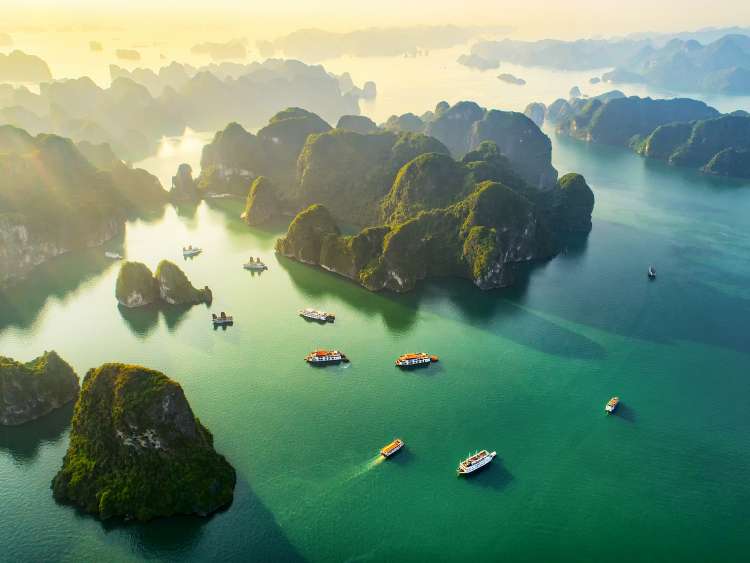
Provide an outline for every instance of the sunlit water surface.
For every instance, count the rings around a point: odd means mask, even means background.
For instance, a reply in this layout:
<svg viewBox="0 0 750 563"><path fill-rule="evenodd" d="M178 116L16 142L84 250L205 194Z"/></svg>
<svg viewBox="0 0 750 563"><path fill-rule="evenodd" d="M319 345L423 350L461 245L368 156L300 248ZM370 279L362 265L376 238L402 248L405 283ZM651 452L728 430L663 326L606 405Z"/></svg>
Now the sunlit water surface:
<svg viewBox="0 0 750 563"><path fill-rule="evenodd" d="M750 426L747 416L750 298L750 186L646 161L626 151L553 137L555 167L582 172L596 193L594 227L586 242L531 270L526 280L510 290L481 292L464 280L428 282L409 295L373 294L331 274L274 256L273 242L283 229L251 230L239 221L240 202L220 200L185 209L167 208L162 217L129 223L125 237L108 246L153 267L164 257L179 262L195 285L209 284L216 298L212 308L119 311L113 296L118 264L104 260L102 249L54 260L22 287L4 293L0 305L0 353L27 360L50 348L59 351L81 373L108 360L139 363L164 371L181 383L197 416L214 432L216 447L237 468L238 482L232 507L208 519L182 518L141 525L105 524L52 501L49 486L68 444L70 408L20 428L0 430L0 544L8 561L163 560L522 560L532 561L742 560L748 549ZM441 98L473 98L489 106L518 108L521 99L453 84L450 73L435 76L430 105ZM168 180L181 160L198 166L201 151L193 141L165 140L159 156L141 164ZM455 478L456 461L477 448L497 450L498 458L482 473L469 480ZM313 370L301 360L308 351L321 346L339 347L353 359L350 365ZM439 365L403 374L392 366L397 354L422 350L442 356ZM307 324L295 312L306 305L336 311L335 325ZM392 460L378 463L377 450L396 436L404 439L407 447ZM211 328L210 311L234 313L238 323L224 331ZM263 275L252 275L240 266L252 254L270 265ZM188 242L205 248L205 253L184 263L179 249ZM423 94L406 99L398 111L420 110L428 101ZM606 417L602 407L613 394L623 398L617 416ZM548 91L565 90L579 80L568 77ZM659 279L649 283L645 270L653 262ZM383 88L381 116L393 111Z"/></svg>

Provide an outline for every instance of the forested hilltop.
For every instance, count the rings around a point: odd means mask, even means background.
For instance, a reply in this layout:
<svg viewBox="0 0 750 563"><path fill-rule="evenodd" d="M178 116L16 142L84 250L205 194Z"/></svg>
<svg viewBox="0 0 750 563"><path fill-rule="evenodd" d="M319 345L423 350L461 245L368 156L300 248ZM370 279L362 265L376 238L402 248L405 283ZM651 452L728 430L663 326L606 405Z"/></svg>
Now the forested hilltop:
<svg viewBox="0 0 750 563"><path fill-rule="evenodd" d="M203 153L201 174L195 183L199 194L228 193L248 196L243 218L254 226L296 214L285 237L277 241L277 251L289 257L326 268L372 289L411 290L420 279L437 276L466 277L484 289L512 285L520 263L552 257L559 251L568 232L588 232L595 197L581 175L569 174L560 179L551 162L551 142L530 119L519 113L485 109L472 102L459 102L453 106L443 103L419 117L413 115L395 116L380 128L363 120L345 119L334 129L317 115L299 108L290 108L272 117L256 136L235 123L218 132ZM340 234L342 226L363 229L353 237Z"/></svg>
<svg viewBox="0 0 750 563"><path fill-rule="evenodd" d="M624 96L621 92L615 91L591 99L577 98L556 101L547 108L542 104L532 104L526 109L529 115L535 114L555 125L558 133L569 135L587 141L628 147L646 157L664 160L670 164L689 167L711 174L746 179L750 178L750 114L744 111L722 114L703 102L686 98L656 99Z"/></svg>

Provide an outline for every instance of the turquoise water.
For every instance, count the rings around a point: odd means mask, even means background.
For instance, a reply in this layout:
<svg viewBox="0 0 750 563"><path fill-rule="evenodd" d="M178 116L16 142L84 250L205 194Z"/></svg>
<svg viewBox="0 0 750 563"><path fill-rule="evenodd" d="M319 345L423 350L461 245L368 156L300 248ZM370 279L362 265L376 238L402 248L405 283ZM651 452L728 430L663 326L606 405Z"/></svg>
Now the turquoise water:
<svg viewBox="0 0 750 563"><path fill-rule="evenodd" d="M238 220L239 204L223 200L129 224L124 239L110 246L153 267L162 257L179 261L195 285L210 284L216 298L212 308L120 313L113 296L117 265L102 258L102 250L55 260L26 286L4 294L0 303L0 353L27 360L46 349L57 349L81 374L104 361L138 362L162 370L181 383L196 414L214 433L217 447L237 469L238 483L233 506L209 519L183 518L142 525L104 524L53 501L48 487L67 446L69 409L20 428L0 430L1 559L12 561L70 560L424 560L619 561L646 560L716 561L745 559L750 491L750 422L747 416L750 298L750 187L644 161L626 151L553 138L555 166L584 173L597 197L592 233L555 259L532 268L522 283L507 291L482 292L460 279L432 282L405 296L371 293L333 275L274 256L272 249L277 233L249 229ZM490 468L468 480L455 478L456 461L479 447L498 451ZM347 366L313 369L301 357L318 346L340 347L353 361ZM423 350L442 356L440 364L419 371L399 372L391 363L399 353ZM320 327L295 316L303 305L335 310L337 323ZM389 462L378 462L377 450L396 436L404 439L407 447ZM213 331L209 311L225 310L237 316L235 327ZM255 276L240 268L249 255L261 256L270 270ZM199 258L182 263L180 247L189 242L207 249ZM616 416L606 417L602 407L613 394L623 399ZM645 268L654 262L660 277L649 283Z"/></svg>

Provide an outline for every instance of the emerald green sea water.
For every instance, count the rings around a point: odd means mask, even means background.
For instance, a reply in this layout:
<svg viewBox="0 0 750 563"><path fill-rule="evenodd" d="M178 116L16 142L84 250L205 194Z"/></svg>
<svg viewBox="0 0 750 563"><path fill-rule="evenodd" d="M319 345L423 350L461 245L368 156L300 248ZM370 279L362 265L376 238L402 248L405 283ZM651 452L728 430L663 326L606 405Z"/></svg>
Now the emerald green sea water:
<svg viewBox="0 0 750 563"><path fill-rule="evenodd" d="M180 262L193 282L214 289L214 306L161 312L119 312L113 294L118 265L103 258L103 249L55 260L24 286L3 294L0 306L0 353L28 361L46 349L55 349L81 373L107 360L140 363L163 371L181 383L195 412L215 436L216 447L237 468L238 482L232 507L208 519L180 518L143 525L104 523L53 502L48 486L67 448L70 408L20 428L0 430L0 561L246 560L375 561L453 560L564 561L737 561L746 559L750 541L750 420L746 407L750 393L750 187L644 161L631 153L553 137L555 166L583 173L597 195L592 234L553 260L533 267L524 282L509 290L482 292L464 280L429 282L410 295L373 294L331 274L276 257L272 250L277 233L249 229L238 220L238 204L224 200L128 224L126 237L110 246L153 267L164 257ZM468 480L455 477L457 461L479 447L499 452L488 469ZM353 361L347 367L309 368L301 357L318 346L340 347ZM404 374L392 366L397 354L423 350L441 356L440 364ZM295 315L305 305L336 311L335 325L309 324ZM379 462L377 450L396 436L404 439L407 447L391 461ZM210 310L234 313L238 323L224 331L211 329ZM250 255L263 257L270 270L254 276L240 267ZM179 248L188 242L205 248L204 255L183 263ZM603 406L613 394L623 399L616 416L605 417ZM645 269L655 263L659 279L649 283Z"/></svg>

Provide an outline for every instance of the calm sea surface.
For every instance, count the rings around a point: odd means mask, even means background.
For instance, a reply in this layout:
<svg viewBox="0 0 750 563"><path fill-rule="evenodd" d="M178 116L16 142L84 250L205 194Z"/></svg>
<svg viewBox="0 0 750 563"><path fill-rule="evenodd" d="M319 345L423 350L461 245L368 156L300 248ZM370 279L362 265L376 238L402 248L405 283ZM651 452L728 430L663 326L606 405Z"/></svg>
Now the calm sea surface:
<svg viewBox="0 0 750 563"><path fill-rule="evenodd" d="M555 167L584 174L597 195L593 229L589 237L556 258L532 268L523 282L510 290L483 292L461 279L430 282L409 295L374 294L336 276L274 256L273 243L282 230L251 230L239 221L240 203L220 199L188 209L167 208L161 217L129 223L125 236L107 247L154 267L163 257L179 262L195 285L210 285L216 298L212 308L120 312L113 297L118 265L103 258L103 249L53 260L25 285L0 296L0 354L26 360L54 348L82 374L107 360L140 363L163 371L182 384L195 413L214 434L216 446L237 469L238 482L233 506L209 519L181 518L140 525L105 524L52 501L49 485L67 448L70 408L20 428L0 430L0 561L241 560L517 560L526 561L743 560L750 545L747 530L750 513L750 423L746 407L750 389L750 186L648 162L624 150L593 146L553 136ZM165 180L183 159L197 165L201 147L186 139L144 164ZM457 460L482 447L499 453L487 470L466 481L455 477ZM347 366L313 369L301 360L311 349L340 347L353 361ZM422 350L442 356L439 365L406 374L392 367L397 354ZM336 324L321 326L302 321L295 312L306 305L336 311ZM381 464L377 450L396 436L408 444L394 459ZM210 311L234 313L238 323L224 331L211 328ZM252 275L240 266L252 254L270 265L263 275ZM183 263L179 248L188 242L205 248L204 255ZM605 417L603 405L614 394L623 399L616 416ZM451 102L466 96L502 108L510 105L450 89ZM645 268L654 263L659 279L649 283ZM426 109L413 101L400 111Z"/></svg>

